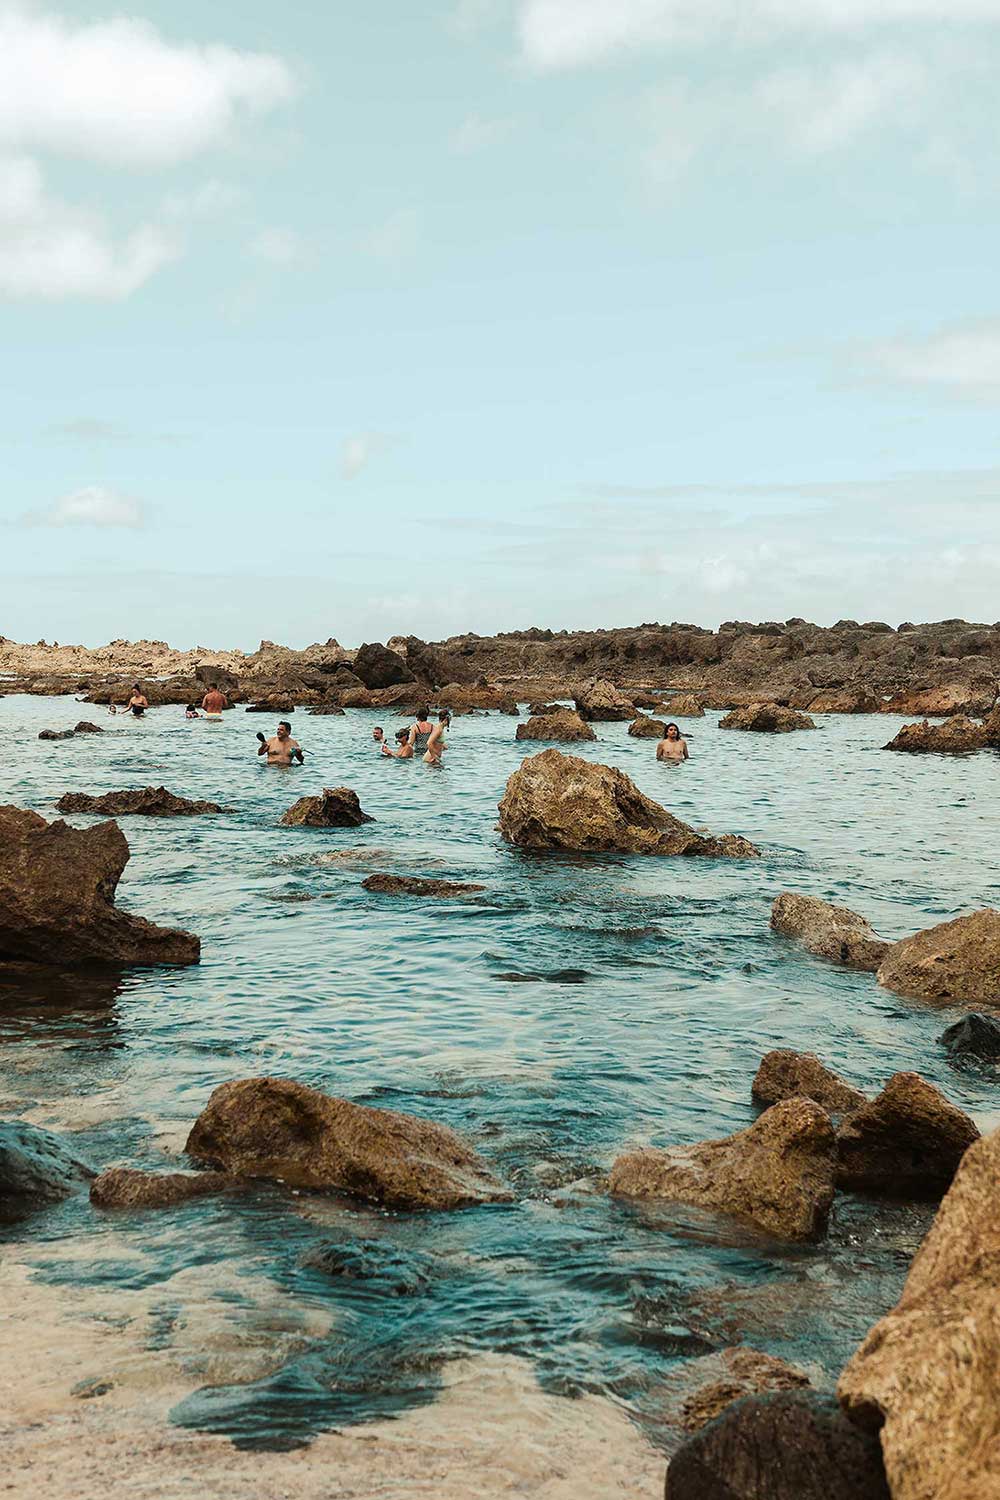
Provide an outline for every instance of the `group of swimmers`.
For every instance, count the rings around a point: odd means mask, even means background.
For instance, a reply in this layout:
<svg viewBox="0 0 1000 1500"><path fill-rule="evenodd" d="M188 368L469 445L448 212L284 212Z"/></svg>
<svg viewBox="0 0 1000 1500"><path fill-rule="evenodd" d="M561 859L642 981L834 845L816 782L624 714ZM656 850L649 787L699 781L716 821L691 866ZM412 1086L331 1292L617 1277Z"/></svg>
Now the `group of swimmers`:
<svg viewBox="0 0 1000 1500"><path fill-rule="evenodd" d="M380 754L387 757L403 760L413 759L421 751L424 764L442 765L443 752L447 749L445 731L450 727L451 715L447 709L439 713L437 724L431 721L427 707L422 706L417 709L414 724L400 728L395 734L396 748L391 748L380 725L372 730L373 741Z"/></svg>

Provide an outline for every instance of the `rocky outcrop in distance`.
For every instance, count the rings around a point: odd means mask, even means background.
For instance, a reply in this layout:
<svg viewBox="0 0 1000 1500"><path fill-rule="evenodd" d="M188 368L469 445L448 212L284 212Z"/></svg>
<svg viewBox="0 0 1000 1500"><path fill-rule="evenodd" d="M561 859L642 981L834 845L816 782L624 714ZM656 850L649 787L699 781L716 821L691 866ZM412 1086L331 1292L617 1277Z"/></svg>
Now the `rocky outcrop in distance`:
<svg viewBox="0 0 1000 1500"><path fill-rule="evenodd" d="M178 796L161 786L110 792L98 795L79 793L67 793L60 798L56 805L58 811L67 814L79 813L98 814L110 817L125 816L143 816L162 817L219 814L228 810L210 801L191 800Z"/></svg>
<svg viewBox="0 0 1000 1500"><path fill-rule="evenodd" d="M185 1150L192 1159L236 1176L276 1179L296 1188L343 1192L391 1209L450 1209L506 1199L510 1197L474 1150L449 1127L399 1112L361 1106L291 1081L264 1077L229 1082L216 1089L189 1134Z"/></svg>
<svg viewBox="0 0 1000 1500"><path fill-rule="evenodd" d="M186 931L159 927L141 917L119 910L114 904L115 891L130 855L128 843L116 823L106 822L78 830L62 821L50 823L34 812L0 806L0 846L5 854L0 864L0 965L15 959L62 967L100 963L119 965L185 965L199 962L199 939Z"/></svg>
<svg viewBox="0 0 1000 1500"><path fill-rule="evenodd" d="M754 704L741 708L736 708L719 721L719 728L746 732L783 733L816 728L815 724L809 715L776 703Z"/></svg>
<svg viewBox="0 0 1000 1500"><path fill-rule="evenodd" d="M804 894L787 892L777 896L772 908L770 924L773 929L800 942L808 951L821 958L856 969L875 972L891 946L889 942L879 938L865 918L848 909Z"/></svg>
<svg viewBox="0 0 1000 1500"><path fill-rule="evenodd" d="M754 857L760 853L748 840L735 835L712 836L698 833L641 792L624 772L551 749L526 759L509 779L499 809L499 831L508 842L518 847L537 850L616 851L649 855L701 855L711 857Z"/></svg>

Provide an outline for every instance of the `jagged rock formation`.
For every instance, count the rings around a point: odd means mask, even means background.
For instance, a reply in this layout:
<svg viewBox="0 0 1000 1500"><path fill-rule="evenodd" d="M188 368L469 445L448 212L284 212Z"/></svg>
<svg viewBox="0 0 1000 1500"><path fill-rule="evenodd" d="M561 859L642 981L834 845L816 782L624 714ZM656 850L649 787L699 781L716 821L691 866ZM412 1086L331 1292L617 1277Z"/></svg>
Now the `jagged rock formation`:
<svg viewBox="0 0 1000 1500"><path fill-rule="evenodd" d="M874 972L890 948L890 943L878 937L866 919L848 909L807 895L786 892L777 897L772 908L770 924L773 929L799 941L814 955L853 968Z"/></svg>
<svg viewBox="0 0 1000 1500"><path fill-rule="evenodd" d="M354 827L376 820L361 809L357 793L348 787L324 788L320 796L304 796L283 814L280 822L286 826L333 827Z"/></svg>
<svg viewBox="0 0 1000 1500"><path fill-rule="evenodd" d="M849 1190L902 1198L935 1199L947 1190L966 1151L980 1136L971 1118L947 1100L940 1090L913 1072L896 1073L878 1096L850 1113L842 1122L837 1134L837 1186Z"/></svg>
<svg viewBox="0 0 1000 1500"><path fill-rule="evenodd" d="M515 740L529 740L555 742L594 741L597 737L593 729L576 713L567 709L533 714L524 722L517 725Z"/></svg>
<svg viewBox="0 0 1000 1500"><path fill-rule="evenodd" d="M114 791L98 795L75 793L64 794L56 804L58 812L98 814L110 817L129 815L162 817L216 814L227 811L222 806L209 801L190 800L176 795L162 786Z"/></svg>
<svg viewBox="0 0 1000 1500"><path fill-rule="evenodd" d="M826 1067L814 1054L778 1049L767 1053L761 1062L751 1086L751 1094L755 1102L769 1106L794 1097L805 1097L811 1099L833 1114L850 1114L868 1103L867 1096Z"/></svg>

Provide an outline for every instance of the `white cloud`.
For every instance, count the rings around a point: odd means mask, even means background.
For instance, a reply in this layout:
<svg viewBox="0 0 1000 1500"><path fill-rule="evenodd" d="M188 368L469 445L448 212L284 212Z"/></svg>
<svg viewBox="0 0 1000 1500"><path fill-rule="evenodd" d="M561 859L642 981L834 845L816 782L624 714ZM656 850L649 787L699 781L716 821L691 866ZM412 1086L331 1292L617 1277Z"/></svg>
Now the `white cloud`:
<svg viewBox="0 0 1000 1500"><path fill-rule="evenodd" d="M284 60L266 53L242 52L223 45L177 44L164 39L148 21L127 17L77 23L65 17L16 6L0 6L0 146L17 151L41 151L134 167L161 166L187 159L213 146L226 143L241 120L290 100L296 88L292 74Z"/></svg>
<svg viewBox="0 0 1000 1500"><path fill-rule="evenodd" d="M160 224L144 224L116 239L99 214L70 204L47 191L38 163L24 157L0 160L0 295L15 299L28 298L53 299L76 297L116 301L131 294L181 252L178 237Z"/></svg>
<svg viewBox="0 0 1000 1500"><path fill-rule="evenodd" d="M286 227L272 226L262 230L252 240L249 247L250 252L255 258L276 266L289 266L303 263L308 257L308 247L297 231Z"/></svg>
<svg viewBox="0 0 1000 1500"><path fill-rule="evenodd" d="M27 524L57 527L76 526L139 528L144 524L145 518L142 504L134 498L104 487L95 485L85 487L61 498L48 511L29 514L23 518Z"/></svg>
<svg viewBox="0 0 1000 1500"><path fill-rule="evenodd" d="M347 480L352 480L358 477L374 457L395 446L397 439L390 434L375 432L361 432L349 436L344 442L342 452L342 475Z"/></svg>
<svg viewBox="0 0 1000 1500"><path fill-rule="evenodd" d="M698 46L725 38L762 43L777 37L807 33L851 35L895 24L909 26L921 23L1000 22L1000 0L612 0L520 0L516 26L523 56L531 66L541 69L568 68L603 62L616 55L654 47Z"/></svg>
<svg viewBox="0 0 1000 1500"><path fill-rule="evenodd" d="M822 69L802 67L776 71L759 79L754 91L756 103L770 114L794 151L818 153L843 146L874 125L900 127L913 122L930 82L928 67L919 59L891 52L880 52Z"/></svg>
<svg viewBox="0 0 1000 1500"><path fill-rule="evenodd" d="M862 352L862 363L870 373L893 382L935 391L970 400L1000 403L1000 317L971 320L940 329L927 336L904 336L875 343Z"/></svg>

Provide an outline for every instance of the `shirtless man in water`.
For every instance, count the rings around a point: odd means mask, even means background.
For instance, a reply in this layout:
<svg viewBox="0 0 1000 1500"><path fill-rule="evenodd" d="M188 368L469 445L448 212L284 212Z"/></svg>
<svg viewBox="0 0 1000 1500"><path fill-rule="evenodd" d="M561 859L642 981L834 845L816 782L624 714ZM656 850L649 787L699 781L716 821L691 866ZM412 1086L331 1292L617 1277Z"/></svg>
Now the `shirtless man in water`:
<svg viewBox="0 0 1000 1500"><path fill-rule="evenodd" d="M657 760L662 761L680 762L689 759L688 747L676 723L671 722L666 725L664 736L657 744L656 753Z"/></svg>
<svg viewBox="0 0 1000 1500"><path fill-rule="evenodd" d="M281 766L288 766L295 760L302 765L304 758L300 745L290 735L290 724L286 721L281 721L278 725L276 735L267 740L260 732L257 737L260 742L257 756L267 755L268 765Z"/></svg>
<svg viewBox="0 0 1000 1500"><path fill-rule="evenodd" d="M207 713L215 714L229 708L228 697L214 684L205 694L201 703L202 709Z"/></svg>

